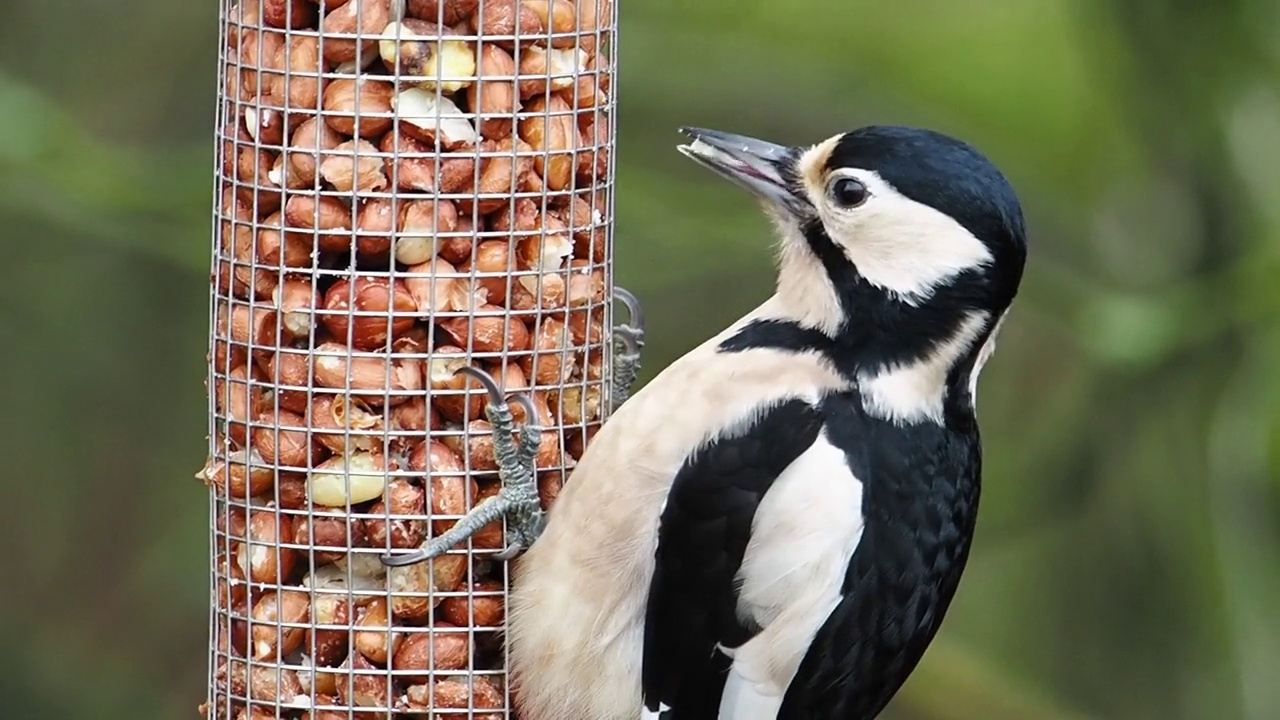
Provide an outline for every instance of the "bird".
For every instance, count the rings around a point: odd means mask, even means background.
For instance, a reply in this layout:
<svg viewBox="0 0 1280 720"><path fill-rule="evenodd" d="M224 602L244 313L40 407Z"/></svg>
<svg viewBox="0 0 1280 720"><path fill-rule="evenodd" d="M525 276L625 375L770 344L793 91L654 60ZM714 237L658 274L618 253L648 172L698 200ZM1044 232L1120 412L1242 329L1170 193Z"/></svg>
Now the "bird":
<svg viewBox="0 0 1280 720"><path fill-rule="evenodd" d="M1020 199L1006 176L978 149L938 130L873 124L808 145L786 145L723 131L686 127L680 153L747 190L772 222L777 238L777 287L757 307L664 368L616 408L586 449L555 501L512 564L505 636L512 701L521 720L869 720L882 711L912 673L937 634L957 589L973 543L980 495L982 447L976 413L977 383L1021 284L1028 246Z"/></svg>

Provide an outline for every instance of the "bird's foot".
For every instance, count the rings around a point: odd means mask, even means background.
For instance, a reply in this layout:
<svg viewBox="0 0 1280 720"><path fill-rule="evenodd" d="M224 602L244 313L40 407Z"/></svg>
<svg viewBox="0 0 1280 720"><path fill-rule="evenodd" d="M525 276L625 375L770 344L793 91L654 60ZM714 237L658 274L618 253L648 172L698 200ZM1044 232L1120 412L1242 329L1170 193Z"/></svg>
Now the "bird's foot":
<svg viewBox="0 0 1280 720"><path fill-rule="evenodd" d="M625 306L628 312L628 323L617 323L614 329L614 359L612 365L612 408L616 409L630 397L631 389L640 368L640 357L644 342L645 328L641 305L638 299L629 291L620 287L614 287L614 299Z"/></svg>
<svg viewBox="0 0 1280 720"><path fill-rule="evenodd" d="M536 411L530 398L521 392L511 398L523 407L525 420L517 438L514 416L504 394L493 378L482 370L467 366L458 371L472 376L484 386L490 398L485 411L491 425L495 457L502 486L499 493L481 502L444 533L428 540L415 553L400 555L384 555L381 562L388 566L406 566L436 557L464 542L490 523L506 518L507 547L492 557L503 561L509 560L531 545L541 532L543 517L537 485L535 460L542 433L535 423Z"/></svg>

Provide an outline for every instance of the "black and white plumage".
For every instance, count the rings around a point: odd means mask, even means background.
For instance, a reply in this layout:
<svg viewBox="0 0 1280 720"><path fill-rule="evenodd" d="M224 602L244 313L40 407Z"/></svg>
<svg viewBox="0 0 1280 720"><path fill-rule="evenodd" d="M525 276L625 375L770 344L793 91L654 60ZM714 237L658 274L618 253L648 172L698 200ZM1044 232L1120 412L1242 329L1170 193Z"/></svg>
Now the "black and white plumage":
<svg viewBox="0 0 1280 720"><path fill-rule="evenodd" d="M977 379L1020 284L1026 252L1021 208L1007 180L978 151L948 136L911 127L868 127L802 149L693 128L683 153L751 190L763 202L781 237L777 292L754 311L669 366L617 410L592 442L548 515L545 531L518 562L508 612L509 667L522 720L869 720L879 713L913 670L942 622L967 560L978 506L981 456L974 401Z"/></svg>

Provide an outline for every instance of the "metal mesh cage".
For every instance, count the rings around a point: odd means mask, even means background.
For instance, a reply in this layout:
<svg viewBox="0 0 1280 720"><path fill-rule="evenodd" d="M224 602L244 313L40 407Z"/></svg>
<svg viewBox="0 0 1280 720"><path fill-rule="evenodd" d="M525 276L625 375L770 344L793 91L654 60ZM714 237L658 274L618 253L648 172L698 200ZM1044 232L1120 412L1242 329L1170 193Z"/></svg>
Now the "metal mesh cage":
<svg viewBox="0 0 1280 720"><path fill-rule="evenodd" d="M609 0L222 0L209 389L209 459L199 475L211 489L212 614L209 692L202 710L208 718L368 718L420 713L447 718L513 718L501 640L513 515L488 514L466 534L464 516L497 507L521 470L537 483L533 506L549 507L584 447L616 402L612 308L613 80L616 10Z"/></svg>

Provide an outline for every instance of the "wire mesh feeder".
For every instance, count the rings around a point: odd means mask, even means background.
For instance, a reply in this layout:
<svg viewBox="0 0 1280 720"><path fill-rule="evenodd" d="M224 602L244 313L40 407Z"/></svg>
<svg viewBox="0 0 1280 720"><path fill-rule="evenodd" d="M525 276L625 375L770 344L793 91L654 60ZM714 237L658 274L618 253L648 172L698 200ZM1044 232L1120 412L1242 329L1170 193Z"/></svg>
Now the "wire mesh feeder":
<svg viewBox="0 0 1280 720"><path fill-rule="evenodd" d="M635 298L612 285L614 7L607 0L302 0L224 0L222 10L218 160L211 314L209 460L198 476L210 486L213 596L209 692L202 710L208 718L368 718L421 713L447 718L512 718L501 638L508 577L504 561L531 538L577 458L633 381L643 332ZM613 297L628 307L631 327L613 324Z"/></svg>

